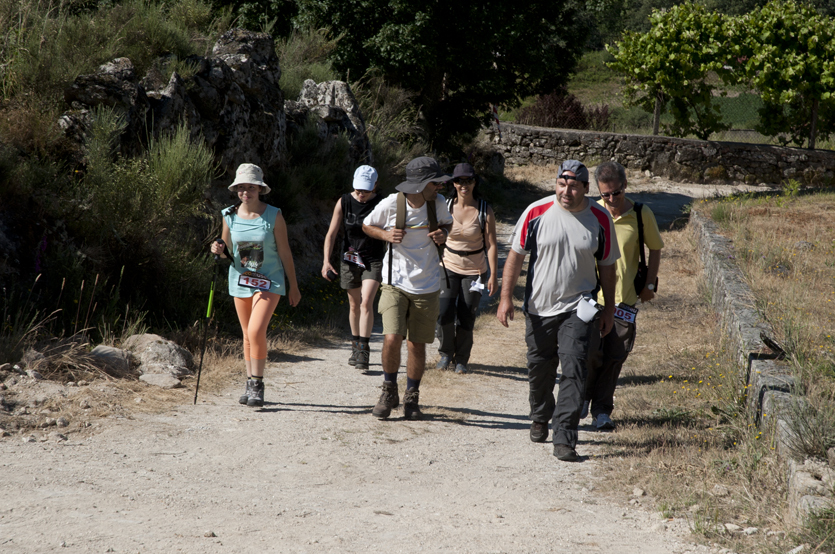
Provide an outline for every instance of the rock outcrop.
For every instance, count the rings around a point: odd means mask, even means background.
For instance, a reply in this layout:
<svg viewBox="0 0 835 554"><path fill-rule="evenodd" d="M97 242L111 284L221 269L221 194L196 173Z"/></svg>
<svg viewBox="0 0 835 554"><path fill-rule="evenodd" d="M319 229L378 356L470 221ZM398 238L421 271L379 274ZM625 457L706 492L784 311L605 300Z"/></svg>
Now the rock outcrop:
<svg viewBox="0 0 835 554"><path fill-rule="evenodd" d="M149 132L156 137L184 123L194 137L201 136L214 153L226 183L240 163L249 162L261 165L267 172L278 169L285 162L288 127L284 96L279 84L281 71L272 36L235 28L222 35L213 48L211 57L190 56L178 64L183 74L168 70L174 59L161 59L140 79L130 59L119 58L101 66L95 74L79 76L65 92L65 98L72 107L59 121L67 136L81 142L95 106L111 107L124 114L127 126L121 138L122 152L129 155L141 151ZM351 142L350 158L345 163L356 165L371 162L371 150L359 106L348 85L340 81L317 83L308 80L298 102L287 102L291 115L291 132L309 117L315 117L323 140L341 132L346 133Z"/></svg>

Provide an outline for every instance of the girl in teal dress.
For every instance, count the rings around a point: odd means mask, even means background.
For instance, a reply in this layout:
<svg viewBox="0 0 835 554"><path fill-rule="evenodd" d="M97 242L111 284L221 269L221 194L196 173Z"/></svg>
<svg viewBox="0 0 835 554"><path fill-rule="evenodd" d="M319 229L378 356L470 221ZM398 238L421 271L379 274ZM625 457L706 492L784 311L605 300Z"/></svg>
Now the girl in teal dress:
<svg viewBox="0 0 835 554"><path fill-rule="evenodd" d="M224 244L229 246L233 261L229 269L229 293L233 298L243 334L243 349L247 378L246 391L238 401L249 406L262 406L264 402L264 387L263 378L267 355L266 333L270 319L281 297L286 295L291 306L296 306L301 298L296 278L293 259L288 240L286 226L281 210L262 201L259 195L270 193L270 188L263 180L263 172L257 165L245 163L237 167L236 178L228 189L236 193L241 203L223 210L222 242L212 242L211 253L225 257ZM285 277L289 291L285 291Z"/></svg>

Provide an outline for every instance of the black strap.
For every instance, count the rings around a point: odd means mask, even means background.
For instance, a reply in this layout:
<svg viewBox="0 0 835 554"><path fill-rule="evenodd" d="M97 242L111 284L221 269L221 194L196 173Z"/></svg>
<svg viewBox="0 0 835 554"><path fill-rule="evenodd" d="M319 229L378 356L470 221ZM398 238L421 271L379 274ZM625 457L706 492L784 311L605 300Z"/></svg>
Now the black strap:
<svg viewBox="0 0 835 554"><path fill-rule="evenodd" d="M446 246L446 250L454 254L464 257L477 254L482 252L486 249L483 247L473 251L462 251L456 250Z"/></svg>
<svg viewBox="0 0 835 554"><path fill-rule="evenodd" d="M643 204L639 202L635 202L633 208L636 214L637 220L639 239L639 248L640 262L642 265L646 265L646 261L644 249L644 237L642 217L641 210Z"/></svg>

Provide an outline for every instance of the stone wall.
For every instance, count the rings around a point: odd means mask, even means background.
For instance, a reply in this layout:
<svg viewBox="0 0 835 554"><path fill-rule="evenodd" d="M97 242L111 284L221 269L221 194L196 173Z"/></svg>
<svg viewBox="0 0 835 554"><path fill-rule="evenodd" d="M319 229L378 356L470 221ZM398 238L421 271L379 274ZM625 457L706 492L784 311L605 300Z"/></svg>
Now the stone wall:
<svg viewBox="0 0 835 554"><path fill-rule="evenodd" d="M556 164L565 159L579 159L592 165L601 161L614 160L631 169L674 180L696 183L735 183L753 185L766 184L771 185L778 184L789 178L797 179L807 185L827 185L835 182L835 151L809 150L763 145L683 139L659 136L650 136L544 128L510 124L501 124L501 139L495 129L488 130L488 136L496 150L503 156L505 165L539 165Z"/></svg>
<svg viewBox="0 0 835 554"><path fill-rule="evenodd" d="M835 449L830 450L830 464L812 460L795 461L794 437L791 424L792 406L804 401L795 395L797 391L791 366L780 359L780 355L769 349L762 337L775 337L771 325L760 317L754 304L754 296L735 261L732 242L721 235L712 220L695 211L691 214L689 226L695 237L713 307L719 316L723 336L727 337L729 347L736 358L741 381L746 384L748 408L758 426L766 434L773 434L775 447L779 456L788 460L789 471L788 480L789 519L800 525L814 512L835 506L832 492L835 481Z"/></svg>

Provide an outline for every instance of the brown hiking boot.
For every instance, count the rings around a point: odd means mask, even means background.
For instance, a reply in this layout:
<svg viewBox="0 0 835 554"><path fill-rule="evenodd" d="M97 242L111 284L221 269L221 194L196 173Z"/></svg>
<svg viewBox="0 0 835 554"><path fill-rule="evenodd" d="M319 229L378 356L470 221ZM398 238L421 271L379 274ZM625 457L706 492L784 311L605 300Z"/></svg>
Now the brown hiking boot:
<svg viewBox="0 0 835 554"><path fill-rule="evenodd" d="M396 383L384 381L381 387L382 391L383 391L377 403L372 410L372 415L380 419L384 419L388 417L393 409L398 407L400 403L399 395Z"/></svg>
<svg viewBox="0 0 835 554"><path fill-rule="evenodd" d="M419 420L423 419L423 414L420 409L419 404L419 390L413 388L411 389L407 389L404 395L404 417L408 420Z"/></svg>

